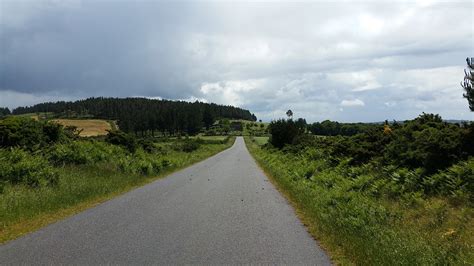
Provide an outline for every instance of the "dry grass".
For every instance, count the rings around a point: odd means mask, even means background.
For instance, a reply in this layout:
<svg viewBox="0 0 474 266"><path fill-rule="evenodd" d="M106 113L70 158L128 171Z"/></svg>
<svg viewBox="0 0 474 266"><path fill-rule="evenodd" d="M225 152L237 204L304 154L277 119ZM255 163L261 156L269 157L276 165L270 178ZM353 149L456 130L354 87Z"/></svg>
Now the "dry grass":
<svg viewBox="0 0 474 266"><path fill-rule="evenodd" d="M77 120L71 119L56 119L51 121L53 121L60 124L64 126L74 126L78 128L78 130L82 130L80 134L81 137L85 137L105 135L107 134L107 130L111 130L112 128L109 122L104 120L94 119Z"/></svg>

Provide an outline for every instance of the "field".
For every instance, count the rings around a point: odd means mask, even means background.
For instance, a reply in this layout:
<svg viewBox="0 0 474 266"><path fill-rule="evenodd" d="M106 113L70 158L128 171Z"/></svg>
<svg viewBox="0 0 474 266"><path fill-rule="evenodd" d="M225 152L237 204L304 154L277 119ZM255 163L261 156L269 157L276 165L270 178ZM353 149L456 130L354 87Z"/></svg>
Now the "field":
<svg viewBox="0 0 474 266"><path fill-rule="evenodd" d="M226 139L228 137L226 136L207 136L200 135L196 136L191 137L195 139L197 139L198 138L204 140L215 140L222 141Z"/></svg>
<svg viewBox="0 0 474 266"><path fill-rule="evenodd" d="M86 137L106 135L108 130L113 129L110 123L104 120L94 119L86 119L82 120L74 119L55 119L50 121L52 121L60 124L64 126L73 126L77 127L77 129L81 131L80 134L81 137Z"/></svg>
<svg viewBox="0 0 474 266"><path fill-rule="evenodd" d="M253 137L253 141L254 139L256 143L260 146L264 145L264 144L268 143L269 137Z"/></svg>

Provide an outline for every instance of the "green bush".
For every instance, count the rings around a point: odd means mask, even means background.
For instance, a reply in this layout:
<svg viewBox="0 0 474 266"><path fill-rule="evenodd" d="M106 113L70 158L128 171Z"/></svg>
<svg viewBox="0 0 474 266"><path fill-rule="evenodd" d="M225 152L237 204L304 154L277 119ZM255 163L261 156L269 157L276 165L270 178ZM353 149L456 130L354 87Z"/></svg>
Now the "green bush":
<svg viewBox="0 0 474 266"><path fill-rule="evenodd" d="M247 142L249 148L267 172L272 174L279 186L284 189L302 212L310 225L310 231L315 230L318 237L326 239L325 243L340 250L355 264L372 265L457 265L469 261L472 242L469 237L472 209L469 209L468 197L473 190L472 184L474 163L473 159L459 163L436 175L427 176L423 169L413 169L384 164L384 160L371 160L367 163L354 166L351 162L351 158L338 158L335 165L327 154L334 143L326 138L308 138L304 137L281 150L268 146L260 147L251 142ZM453 199L460 208L456 209L445 200L437 198L430 199L429 194L425 194L430 188L437 197L445 195ZM441 202L439 208L434 208L436 202Z"/></svg>
<svg viewBox="0 0 474 266"><path fill-rule="evenodd" d="M149 153L154 153L158 151L158 149L153 140L148 138L144 139L140 139L138 142L139 146L143 148L143 150Z"/></svg>
<svg viewBox="0 0 474 266"><path fill-rule="evenodd" d="M469 155L468 148L463 145L465 134L465 130L457 125L450 124L443 122L439 116L428 114L423 114L416 119L405 124L399 129L393 131L393 141L386 146L385 158L395 165L407 167L413 169L422 167L428 175L447 167Z"/></svg>
<svg viewBox="0 0 474 266"><path fill-rule="evenodd" d="M82 141L73 141L65 143L60 143L55 145L47 151L45 155L50 161L56 165L71 164L81 165L82 164L93 164L106 161L113 161L113 159L125 153L126 152L122 149L100 141L90 141L84 140Z"/></svg>
<svg viewBox="0 0 474 266"><path fill-rule="evenodd" d="M299 125L301 124L295 122L291 119L286 120L282 119L270 122L269 131L271 135L269 142L275 147L282 149L285 145L293 143L296 137L304 133L304 125Z"/></svg>
<svg viewBox="0 0 474 266"><path fill-rule="evenodd" d="M19 117L11 116L0 121L0 147L20 147L31 150L35 150L59 141L63 138L65 138L63 131L62 126L54 123L46 122L40 122L28 117Z"/></svg>
<svg viewBox="0 0 474 266"><path fill-rule="evenodd" d="M110 130L107 135L106 138L106 142L116 145L118 145L122 146L126 148L131 152L135 152L138 147L138 145L137 141L134 136L131 135L126 133L119 130Z"/></svg>
<svg viewBox="0 0 474 266"><path fill-rule="evenodd" d="M132 155L127 155L119 158L118 163L118 167L122 172L136 174L144 175L145 176L150 175L157 174L163 169L172 165L168 160L160 158L157 156L152 156L148 155L142 151L138 151L138 152Z"/></svg>
<svg viewBox="0 0 474 266"><path fill-rule="evenodd" d="M189 152L187 153L192 152L200 148L200 141L198 138L197 140L191 139L186 139L180 143L173 148L177 151Z"/></svg>
<svg viewBox="0 0 474 266"><path fill-rule="evenodd" d="M55 170L49 165L48 161L39 155L33 155L18 148L14 148L10 149L0 149L0 161L2 162L0 165L0 182L15 184L23 184L32 187L36 187L56 185L59 180L59 176L56 170Z"/></svg>
<svg viewBox="0 0 474 266"><path fill-rule="evenodd" d="M456 199L462 199L466 202L474 203L474 158L472 158L467 161L460 162L441 172L426 178L424 184L428 193L432 194L449 196Z"/></svg>

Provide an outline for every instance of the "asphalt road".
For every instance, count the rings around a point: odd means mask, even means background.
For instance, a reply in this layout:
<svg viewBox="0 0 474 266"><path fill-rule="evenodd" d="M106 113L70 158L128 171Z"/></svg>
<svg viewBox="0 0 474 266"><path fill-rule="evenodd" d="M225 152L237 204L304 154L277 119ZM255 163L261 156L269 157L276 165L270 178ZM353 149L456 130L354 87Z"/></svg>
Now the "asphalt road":
<svg viewBox="0 0 474 266"><path fill-rule="evenodd" d="M38 231L0 246L0 264L189 264L297 264L330 265L329 259L307 232L295 215L293 210L273 186L254 161L245 146L243 139L239 137L231 148L195 165L125 194L79 214L46 227Z"/></svg>

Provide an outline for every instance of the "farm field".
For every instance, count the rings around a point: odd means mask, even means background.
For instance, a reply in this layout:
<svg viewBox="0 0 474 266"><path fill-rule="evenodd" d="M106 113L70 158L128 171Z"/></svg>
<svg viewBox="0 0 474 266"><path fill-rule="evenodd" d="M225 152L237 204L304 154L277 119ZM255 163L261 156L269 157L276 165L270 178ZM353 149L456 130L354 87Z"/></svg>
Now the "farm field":
<svg viewBox="0 0 474 266"><path fill-rule="evenodd" d="M110 123L104 120L96 119L55 119L51 122L55 122L64 126L75 126L80 132L80 137L102 136L107 134L107 131L113 129Z"/></svg>

